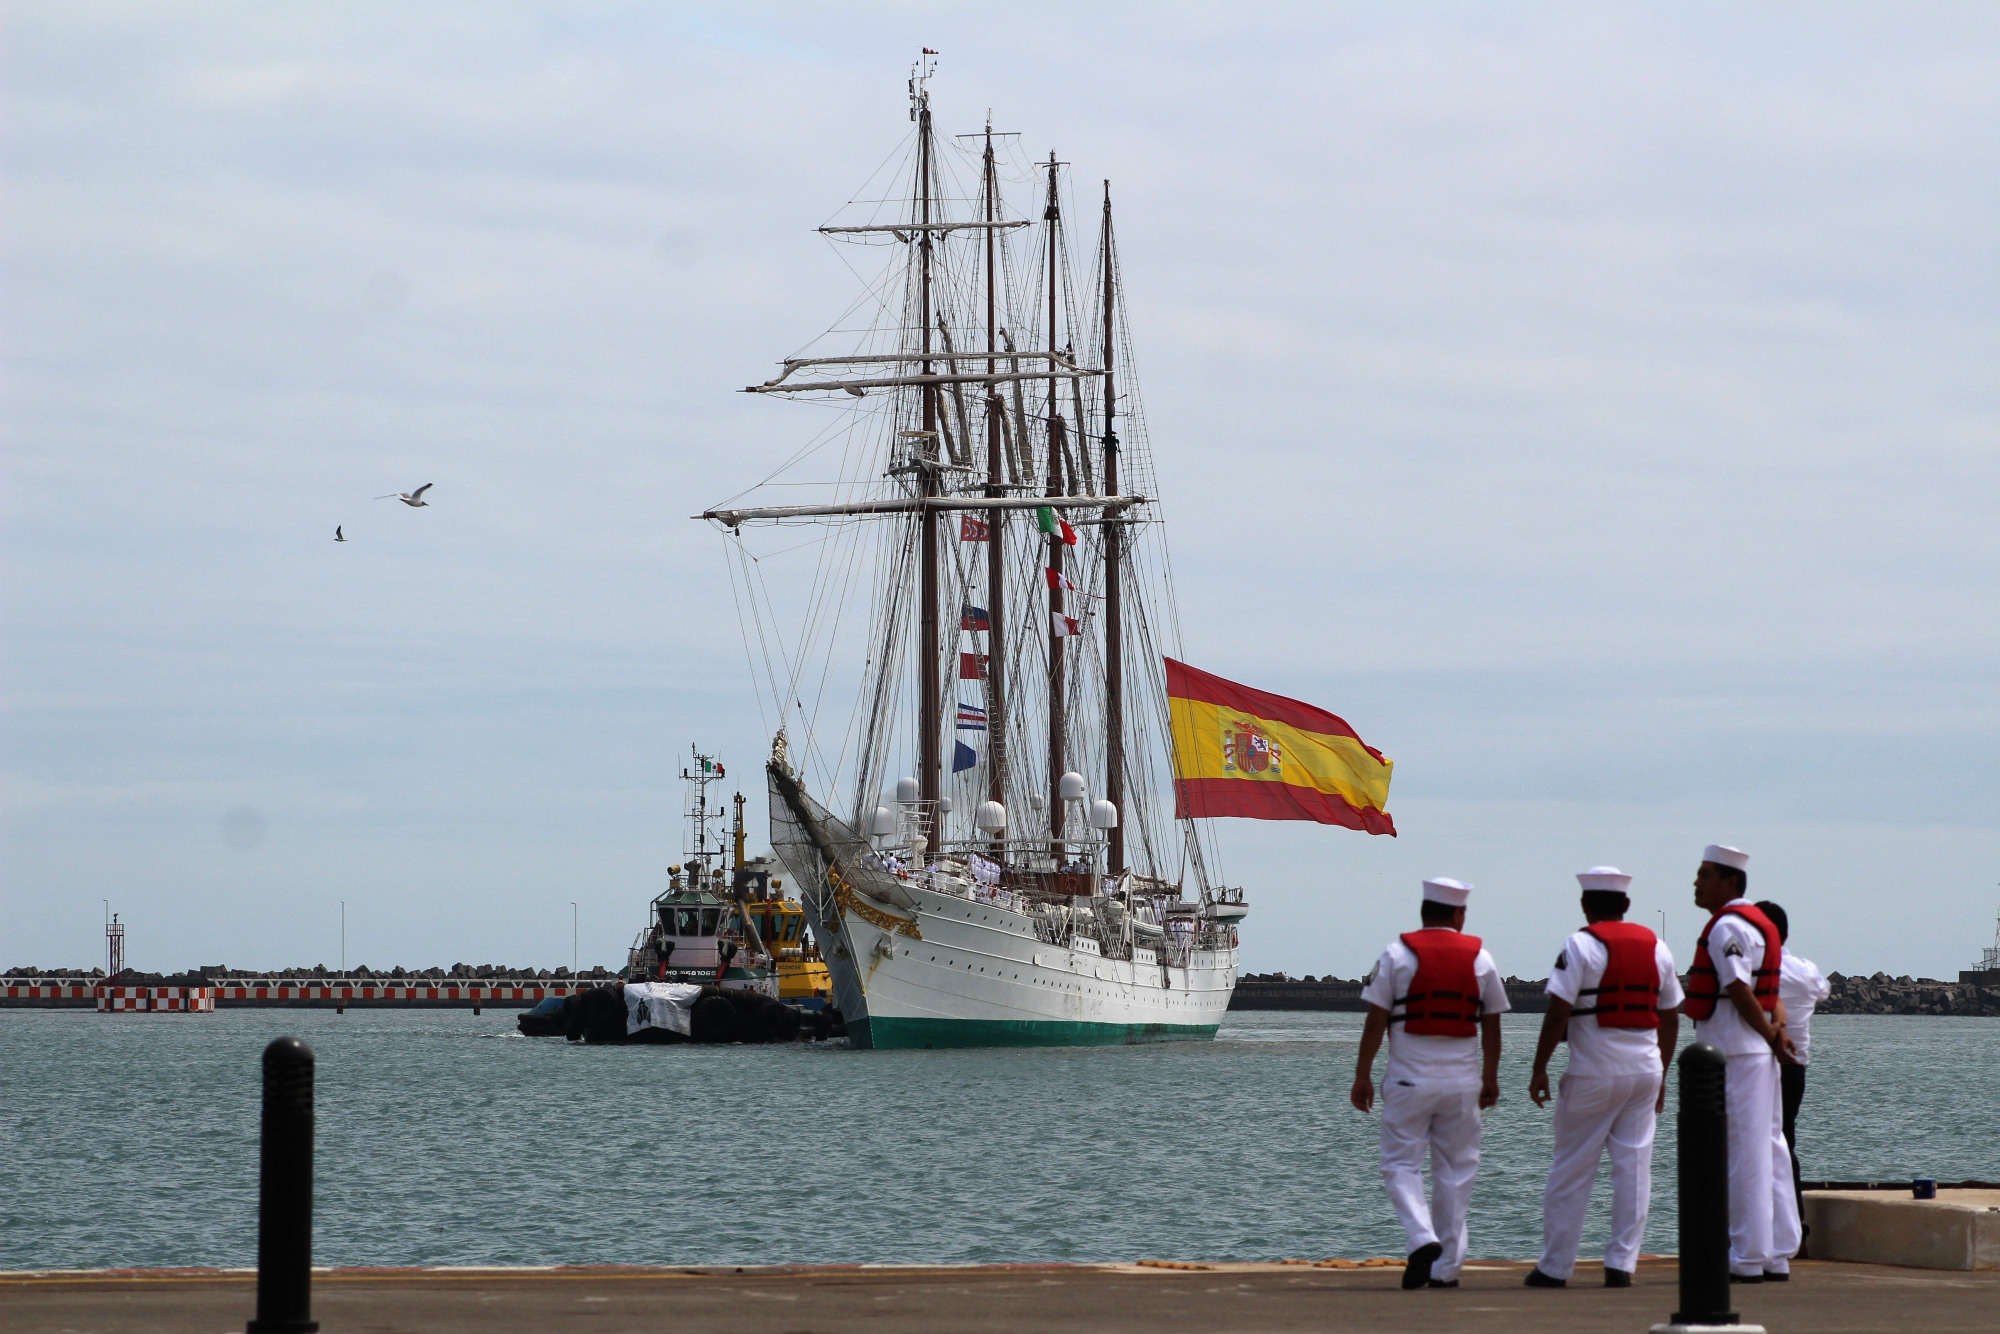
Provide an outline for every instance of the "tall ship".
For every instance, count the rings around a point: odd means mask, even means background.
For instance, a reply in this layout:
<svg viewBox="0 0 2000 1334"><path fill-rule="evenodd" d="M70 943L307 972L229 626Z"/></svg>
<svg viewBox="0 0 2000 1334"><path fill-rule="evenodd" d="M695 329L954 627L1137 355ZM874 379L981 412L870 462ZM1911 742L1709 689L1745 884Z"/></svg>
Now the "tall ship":
<svg viewBox="0 0 2000 1334"><path fill-rule="evenodd" d="M1208 823L1175 813L1165 658L1179 647L1153 461L1132 363L1108 181L1083 234L1096 259L1086 274L1072 270L1075 204L1067 163L1024 158L1016 136L992 129L941 139L932 123L929 52L909 80L910 132L898 153L820 231L864 281L854 305L750 392L816 413L815 429L765 481L699 516L722 529L749 651L778 720L767 772L772 848L793 878L851 1041L860 1048L1109 1044L1212 1037L1236 983L1243 890L1220 886Z"/></svg>

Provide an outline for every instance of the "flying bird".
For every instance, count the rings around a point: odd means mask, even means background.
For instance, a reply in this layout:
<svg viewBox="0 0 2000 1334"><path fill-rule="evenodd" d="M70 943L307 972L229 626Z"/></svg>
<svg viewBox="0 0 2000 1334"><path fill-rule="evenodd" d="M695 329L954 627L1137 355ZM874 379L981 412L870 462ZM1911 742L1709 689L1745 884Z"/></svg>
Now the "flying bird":
<svg viewBox="0 0 2000 1334"><path fill-rule="evenodd" d="M343 526L336 526L335 542L344 542L348 540L345 538L342 530Z"/></svg>
<svg viewBox="0 0 2000 1334"><path fill-rule="evenodd" d="M427 483L410 493L393 493L376 497L377 499L394 498L400 499L405 504L414 507L426 507L428 503L422 498L425 492L431 488L432 483Z"/></svg>

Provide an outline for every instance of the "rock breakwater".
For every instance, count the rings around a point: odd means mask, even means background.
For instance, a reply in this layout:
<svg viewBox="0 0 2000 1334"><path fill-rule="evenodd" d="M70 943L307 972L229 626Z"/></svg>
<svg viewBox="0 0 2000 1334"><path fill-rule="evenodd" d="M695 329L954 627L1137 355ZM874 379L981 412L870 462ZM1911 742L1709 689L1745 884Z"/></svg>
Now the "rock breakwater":
<svg viewBox="0 0 2000 1334"><path fill-rule="evenodd" d="M2000 986L1968 982L1948 982L1931 978L1892 977L1880 971L1868 977L1852 977L1836 972L1827 977L1833 989L1828 999L1817 1007L1818 1014L1930 1015L2000 1016Z"/></svg>
<svg viewBox="0 0 2000 1334"><path fill-rule="evenodd" d="M1817 1007L1818 1014L1930 1015L2000 1016L2000 983L1952 982L1927 978L1895 977L1879 972L1869 977L1851 977L1836 972L1828 977L1833 989L1829 999ZM1229 1008L1233 1010L1310 1010L1364 1012L1368 1007L1360 998L1363 982L1329 977L1294 978L1282 973L1247 974L1240 978ZM1504 984L1515 1012L1546 1012L1545 981L1507 977Z"/></svg>

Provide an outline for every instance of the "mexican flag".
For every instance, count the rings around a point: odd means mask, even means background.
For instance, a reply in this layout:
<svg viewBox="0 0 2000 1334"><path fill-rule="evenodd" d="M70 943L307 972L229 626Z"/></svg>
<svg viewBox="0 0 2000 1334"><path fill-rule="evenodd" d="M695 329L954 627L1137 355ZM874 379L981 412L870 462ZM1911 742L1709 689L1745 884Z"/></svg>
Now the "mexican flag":
<svg viewBox="0 0 2000 1334"><path fill-rule="evenodd" d="M1077 544L1077 536L1071 525L1057 516L1053 506L1042 506L1037 508L1036 515L1039 529L1042 533L1058 537L1064 544L1073 546Z"/></svg>

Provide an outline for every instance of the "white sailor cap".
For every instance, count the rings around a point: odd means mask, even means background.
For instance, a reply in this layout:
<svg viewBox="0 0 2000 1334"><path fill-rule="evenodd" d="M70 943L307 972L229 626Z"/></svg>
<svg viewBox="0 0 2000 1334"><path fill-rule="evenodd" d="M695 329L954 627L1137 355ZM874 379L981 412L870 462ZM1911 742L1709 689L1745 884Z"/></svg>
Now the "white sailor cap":
<svg viewBox="0 0 2000 1334"><path fill-rule="evenodd" d="M1709 845L1704 849L1703 860L1732 868L1741 871L1746 871L1750 855L1736 847L1725 845Z"/></svg>
<svg viewBox="0 0 2000 1334"><path fill-rule="evenodd" d="M1466 906L1472 886L1455 879L1445 878L1434 878L1423 881L1423 901L1458 907Z"/></svg>
<svg viewBox="0 0 2000 1334"><path fill-rule="evenodd" d="M1596 866L1576 876L1583 891L1609 891L1626 892L1633 877L1621 871L1616 866Z"/></svg>

